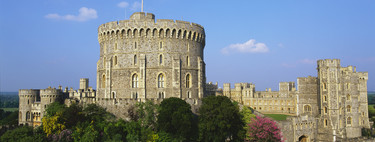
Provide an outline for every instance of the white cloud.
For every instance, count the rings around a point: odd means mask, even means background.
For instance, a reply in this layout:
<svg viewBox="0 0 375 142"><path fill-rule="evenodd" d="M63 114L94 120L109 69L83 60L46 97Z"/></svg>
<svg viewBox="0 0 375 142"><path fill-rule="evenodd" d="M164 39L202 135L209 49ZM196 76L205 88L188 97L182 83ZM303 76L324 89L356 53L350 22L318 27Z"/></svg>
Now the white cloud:
<svg viewBox="0 0 375 142"><path fill-rule="evenodd" d="M227 54L233 52L250 53L264 53L269 51L268 47L263 43L256 43L255 39L251 39L244 43L242 43L232 44L227 47L224 48L220 51L224 54Z"/></svg>
<svg viewBox="0 0 375 142"><path fill-rule="evenodd" d="M121 8L125 8L129 6L129 3L124 1L119 3L118 4L117 6Z"/></svg>
<svg viewBox="0 0 375 142"><path fill-rule="evenodd" d="M45 18L50 19L64 20L77 21L82 22L87 21L91 19L96 19L98 17L97 14L96 10L91 8L90 8L83 7L79 9L79 14L77 15L61 15L53 13L54 14L47 14L45 17Z"/></svg>

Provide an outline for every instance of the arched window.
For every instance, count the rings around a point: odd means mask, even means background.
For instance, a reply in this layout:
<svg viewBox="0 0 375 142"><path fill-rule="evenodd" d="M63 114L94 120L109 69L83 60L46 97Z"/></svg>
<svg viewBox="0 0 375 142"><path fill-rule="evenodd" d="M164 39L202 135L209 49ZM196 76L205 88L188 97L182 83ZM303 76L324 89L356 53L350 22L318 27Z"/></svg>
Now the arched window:
<svg viewBox="0 0 375 142"><path fill-rule="evenodd" d="M137 74L133 74L132 79L132 88L138 88L138 75Z"/></svg>
<svg viewBox="0 0 375 142"><path fill-rule="evenodd" d="M106 77L103 73L102 79L102 83L101 81L102 88L105 88L106 84Z"/></svg>
<svg viewBox="0 0 375 142"><path fill-rule="evenodd" d="M29 100L28 100L27 104L29 104Z"/></svg>
<svg viewBox="0 0 375 142"><path fill-rule="evenodd" d="M349 105L346 107L347 111L347 112L351 112L351 106Z"/></svg>
<svg viewBox="0 0 375 142"><path fill-rule="evenodd" d="M191 86L191 79L190 74L187 74L186 77L186 88L190 88Z"/></svg>
<svg viewBox="0 0 375 142"><path fill-rule="evenodd" d="M351 95L350 94L346 94L348 95L346 96L348 101L352 100L351 99Z"/></svg>
<svg viewBox="0 0 375 142"><path fill-rule="evenodd" d="M138 64L137 63L137 55L134 55L134 65Z"/></svg>
<svg viewBox="0 0 375 142"><path fill-rule="evenodd" d="M165 97L164 92L159 92L159 98L164 99Z"/></svg>
<svg viewBox="0 0 375 142"><path fill-rule="evenodd" d="M305 105L304 108L304 112L311 112L311 106L309 105Z"/></svg>
<svg viewBox="0 0 375 142"><path fill-rule="evenodd" d="M116 99L114 98L116 98L116 93L114 92L112 92L112 98Z"/></svg>
<svg viewBox="0 0 375 142"><path fill-rule="evenodd" d="M162 65L163 63L163 55L159 55L159 65Z"/></svg>
<svg viewBox="0 0 375 142"><path fill-rule="evenodd" d="M187 56L186 59L187 66L190 66L189 56Z"/></svg>
<svg viewBox="0 0 375 142"><path fill-rule="evenodd" d="M164 76L161 72L158 76L158 88L164 88Z"/></svg>
<svg viewBox="0 0 375 142"><path fill-rule="evenodd" d="M117 65L117 56L114 56L113 63L115 65Z"/></svg>
<svg viewBox="0 0 375 142"><path fill-rule="evenodd" d="M328 111L327 107L324 107L324 113L327 113Z"/></svg>
<svg viewBox="0 0 375 142"><path fill-rule="evenodd" d="M187 98L191 98L191 94L189 90L187 93Z"/></svg>
<svg viewBox="0 0 375 142"><path fill-rule="evenodd" d="M31 115L29 111L27 111L26 114L26 119L28 122L31 118Z"/></svg>
<svg viewBox="0 0 375 142"><path fill-rule="evenodd" d="M346 121L347 125L351 125L352 123L352 119L353 118L349 117L347 119L347 123Z"/></svg>

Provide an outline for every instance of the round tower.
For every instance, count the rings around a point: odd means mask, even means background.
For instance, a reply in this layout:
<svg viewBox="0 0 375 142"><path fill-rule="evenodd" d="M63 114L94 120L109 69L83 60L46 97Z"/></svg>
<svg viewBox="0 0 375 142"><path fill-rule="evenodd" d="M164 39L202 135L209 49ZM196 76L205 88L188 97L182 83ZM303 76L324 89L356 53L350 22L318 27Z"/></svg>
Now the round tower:
<svg viewBox="0 0 375 142"><path fill-rule="evenodd" d="M41 112L46 112L45 111L46 107L50 104L54 102L61 101L63 96L62 95L62 91L59 89L48 87L50 88L45 89L41 89L40 91L41 101L40 106ZM42 113L41 116L42 119L44 115L44 113Z"/></svg>
<svg viewBox="0 0 375 142"><path fill-rule="evenodd" d="M197 24L183 21L159 19L155 21L155 17L152 13L137 12L130 16L129 20L116 21L103 24L98 27L98 39L100 46L100 57L97 63L97 98L124 98L140 100L172 97L197 99L202 97L205 83L205 67L203 51L205 44L205 35L204 28Z"/></svg>
<svg viewBox="0 0 375 142"><path fill-rule="evenodd" d="M19 124L26 124L30 126L32 126L32 104L34 104L34 102L40 101L39 90L29 89L20 89L18 94L19 96Z"/></svg>

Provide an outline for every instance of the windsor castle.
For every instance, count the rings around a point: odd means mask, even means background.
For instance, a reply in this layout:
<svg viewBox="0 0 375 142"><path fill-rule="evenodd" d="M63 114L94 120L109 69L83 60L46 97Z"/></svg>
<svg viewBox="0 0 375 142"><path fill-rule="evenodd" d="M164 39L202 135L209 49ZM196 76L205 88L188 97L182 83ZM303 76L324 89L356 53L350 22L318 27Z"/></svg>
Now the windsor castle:
<svg viewBox="0 0 375 142"><path fill-rule="evenodd" d="M355 66L342 67L338 59L317 60L318 77L297 77L297 89L295 82L280 82L278 92L267 89L263 91L255 91L255 85L251 83L236 83L232 89L230 83L224 83L222 88L218 89L218 84L206 83L204 55L205 37L206 37L204 29L201 25L184 21L175 20L155 19L155 15L150 13L136 12L127 20L110 22L100 25L98 29L98 39L100 47L100 55L97 65L97 75L96 90L89 86L89 80L85 78L80 79L79 89L57 87L55 88L49 87L45 89L19 89L19 124L25 124L33 126L40 126L47 105L54 102L61 102L66 104L77 103L84 105L93 103L103 107L118 117L128 119L128 114L137 102L152 101L159 104L164 98L175 97L183 99L192 106L193 112L197 112L203 97L211 95L224 95L241 104L252 108L258 112L266 114L285 114L290 116L286 120L278 122L282 131L285 141L291 142L296 141L345 141L355 138L361 137L361 128L370 128L368 116L367 89L368 72L357 72Z"/></svg>

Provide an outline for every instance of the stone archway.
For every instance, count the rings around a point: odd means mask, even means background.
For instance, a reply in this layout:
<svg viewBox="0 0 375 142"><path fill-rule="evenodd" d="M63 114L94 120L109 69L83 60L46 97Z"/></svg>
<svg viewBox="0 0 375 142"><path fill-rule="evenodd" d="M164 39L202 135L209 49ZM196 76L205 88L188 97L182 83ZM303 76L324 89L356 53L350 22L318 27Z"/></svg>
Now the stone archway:
<svg viewBox="0 0 375 142"><path fill-rule="evenodd" d="M309 140L308 136L303 135L299 137L298 141L301 142L309 142Z"/></svg>

